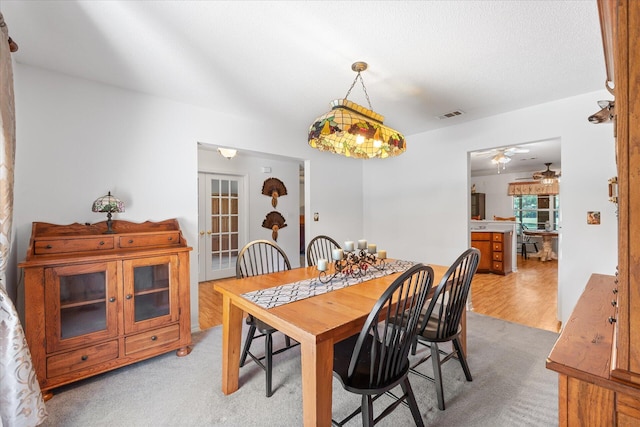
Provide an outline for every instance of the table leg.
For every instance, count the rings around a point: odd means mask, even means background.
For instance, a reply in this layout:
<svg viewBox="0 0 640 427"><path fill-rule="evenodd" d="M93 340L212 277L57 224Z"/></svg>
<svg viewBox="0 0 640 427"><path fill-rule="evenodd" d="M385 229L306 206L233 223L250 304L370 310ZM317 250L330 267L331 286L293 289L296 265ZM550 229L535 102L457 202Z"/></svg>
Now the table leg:
<svg viewBox="0 0 640 427"><path fill-rule="evenodd" d="M243 311L233 304L230 298L223 294L222 343L222 390L224 394L230 394L234 392L238 389L239 381L239 365L242 325Z"/></svg>
<svg viewBox="0 0 640 427"><path fill-rule="evenodd" d="M302 385L303 408L304 426L313 427L331 426L332 402L333 342L329 340L316 343L314 342L301 343Z"/></svg>
<svg viewBox="0 0 640 427"><path fill-rule="evenodd" d="M543 239L542 248L540 260L545 261L555 259L557 258L556 254L553 251L553 242L552 237L544 236Z"/></svg>

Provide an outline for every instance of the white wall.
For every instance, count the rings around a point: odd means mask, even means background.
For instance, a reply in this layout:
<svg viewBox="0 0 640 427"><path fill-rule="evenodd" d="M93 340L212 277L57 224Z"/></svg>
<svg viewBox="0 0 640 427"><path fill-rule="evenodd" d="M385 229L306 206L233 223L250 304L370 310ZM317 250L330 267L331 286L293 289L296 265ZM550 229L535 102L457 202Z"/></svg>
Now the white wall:
<svg viewBox="0 0 640 427"><path fill-rule="evenodd" d="M560 238L558 311L560 321L568 318L591 273L614 274L617 261L617 236L615 206L608 201L607 179L616 175L612 125L592 125L586 118L597 109L596 101L612 97L606 91L600 91L408 137L408 153L396 159L366 162L364 169L364 185L365 235L381 247L386 247L391 255L436 264L449 264L469 245L468 222L470 184L467 159L468 152L500 146L514 145L554 138L561 138L562 182L560 189L562 234ZM586 225L586 211L601 211L601 226Z"/></svg>
<svg viewBox="0 0 640 427"><path fill-rule="evenodd" d="M307 128L293 129L280 123L262 123L124 90L20 64L14 64L17 134L15 178L14 241L17 246L17 262L24 260L33 221L64 224L104 221L104 215L91 212L91 203L109 190L125 202L127 211L113 218L137 222L178 218L187 242L195 248L191 255L191 299L192 327L198 327L197 256L198 222L197 165L197 141L218 143L239 148L302 159L309 165L307 185L315 197L305 206L321 213L321 222L307 222L307 236L326 232L340 239L362 233L362 162L311 149L306 142ZM9 295L16 294L16 286L8 285ZM344 189L344 178L348 178L349 190Z"/></svg>
<svg viewBox="0 0 640 427"><path fill-rule="evenodd" d="M293 129L277 124L254 122L216 112L135 93L15 63L17 139L14 226L18 262L24 259L33 220L61 224L104 221L103 216L90 212L91 201L110 190L127 204L127 211L114 218L137 221L178 218L188 242L197 248L197 140L305 160L306 235L328 234L341 241L363 237L388 250L390 256L448 265L468 244L469 180L466 152L561 137L562 149L562 236L559 269L559 311L562 320L569 315L591 272L613 274L617 260L615 207L607 201L607 178L616 175L611 125L592 125L585 119L597 109L596 100L611 98L607 92L601 91L408 137L408 153L393 159L360 161L313 150L306 143L307 128ZM192 324L197 327L197 254L191 256ZM587 210L602 211L602 226L588 226L585 219ZM313 211L321 214L318 223L310 220Z"/></svg>

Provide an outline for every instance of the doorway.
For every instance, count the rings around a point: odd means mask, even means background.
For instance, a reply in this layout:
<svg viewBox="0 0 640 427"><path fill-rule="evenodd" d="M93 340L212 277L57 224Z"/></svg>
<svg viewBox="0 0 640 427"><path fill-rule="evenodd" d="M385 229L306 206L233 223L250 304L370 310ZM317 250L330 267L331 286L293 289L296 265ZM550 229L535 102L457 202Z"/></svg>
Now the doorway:
<svg viewBox="0 0 640 427"><path fill-rule="evenodd" d="M559 195L535 195L535 203L528 197L508 195L509 183L535 184L539 172L545 170L545 163L552 163L552 169L559 171L561 167L561 142L559 138L550 139L475 151L468 154L468 185L469 193L482 194L486 211L482 219L472 218L471 204L471 194L468 195L468 208L469 227L489 229L493 226L503 226L494 220L509 219L516 224L516 230L522 223L535 229L544 229L547 222L561 233L561 208ZM481 292L480 283L475 286L476 291L470 294L470 304L474 309L485 310L484 314L512 321L533 316L551 317L537 320L547 325L555 325L557 321L557 294L558 260L542 262L539 258L532 257L529 251L527 260L521 253L522 244L516 244L513 256L518 270L503 277L490 274L479 274L479 280L490 283L490 289L501 288L504 283L518 292L518 298L522 299L525 292L531 299L527 304L542 305L536 313L528 312L510 301L506 293L493 293L490 300L485 300L490 294ZM507 313L500 313L495 307L507 307L513 312ZM542 290L541 286L534 285L542 283L555 285ZM559 248L554 248L554 252L560 253ZM553 298L549 296L549 292L554 292ZM558 246L561 239L555 239Z"/></svg>

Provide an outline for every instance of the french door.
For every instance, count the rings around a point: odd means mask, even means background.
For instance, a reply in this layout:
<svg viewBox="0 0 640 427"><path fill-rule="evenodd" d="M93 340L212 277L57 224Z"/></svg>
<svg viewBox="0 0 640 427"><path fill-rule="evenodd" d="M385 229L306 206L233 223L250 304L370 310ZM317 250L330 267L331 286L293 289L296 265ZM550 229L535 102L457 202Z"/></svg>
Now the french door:
<svg viewBox="0 0 640 427"><path fill-rule="evenodd" d="M235 276L235 268L240 242L243 242L244 206L243 194L244 186L244 180L241 176L199 173L199 281L205 281Z"/></svg>

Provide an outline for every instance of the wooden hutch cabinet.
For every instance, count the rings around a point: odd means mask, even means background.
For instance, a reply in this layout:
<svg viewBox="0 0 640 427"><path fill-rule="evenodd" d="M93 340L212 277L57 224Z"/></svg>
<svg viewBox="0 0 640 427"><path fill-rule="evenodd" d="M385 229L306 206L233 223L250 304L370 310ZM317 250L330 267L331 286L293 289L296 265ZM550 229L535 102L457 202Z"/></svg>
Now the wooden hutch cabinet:
<svg viewBox="0 0 640 427"><path fill-rule="evenodd" d="M159 222L132 223L124 221L113 221L114 234L106 234L106 222L89 225L58 225L36 222L32 226L32 233L26 260L18 266L24 269L25 297L25 333L38 379L46 399L51 397L53 388L173 350L180 356L188 355L191 341L190 308L189 248L182 234L176 219Z"/></svg>
<svg viewBox="0 0 640 427"><path fill-rule="evenodd" d="M611 197L618 202L618 270L614 277L593 274L547 361L547 367L559 373L559 426L636 426L640 425L640 237L640 134L640 0L598 0L607 69L607 80L613 82L615 89L614 135L616 142L617 188L611 188Z"/></svg>

